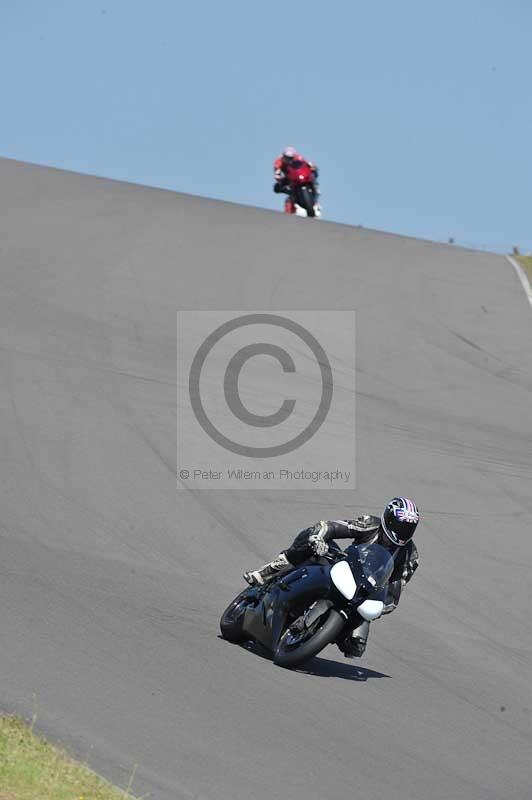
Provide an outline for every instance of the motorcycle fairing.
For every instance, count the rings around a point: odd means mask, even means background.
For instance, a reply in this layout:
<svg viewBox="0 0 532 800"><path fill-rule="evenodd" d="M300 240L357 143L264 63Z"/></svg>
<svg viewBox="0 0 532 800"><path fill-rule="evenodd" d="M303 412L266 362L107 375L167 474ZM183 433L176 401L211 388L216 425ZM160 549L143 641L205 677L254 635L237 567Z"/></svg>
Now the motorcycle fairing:
<svg viewBox="0 0 532 800"><path fill-rule="evenodd" d="M307 565L295 570L287 575L278 579L263 591L259 601L255 606L249 606L244 613L243 628L251 637L269 649L275 650L286 625L288 614L292 611L312 604L312 622L330 606L319 606L320 598L325 598L329 593L331 586L329 574L331 566L327 565Z"/></svg>
<svg viewBox="0 0 532 800"><path fill-rule="evenodd" d="M299 607L303 608L317 599L323 599L329 594L331 584L329 575L330 565L307 565L296 570L280 580L277 585L278 594L275 599L272 621L272 649L276 648L286 625L287 617L290 611L298 611Z"/></svg>

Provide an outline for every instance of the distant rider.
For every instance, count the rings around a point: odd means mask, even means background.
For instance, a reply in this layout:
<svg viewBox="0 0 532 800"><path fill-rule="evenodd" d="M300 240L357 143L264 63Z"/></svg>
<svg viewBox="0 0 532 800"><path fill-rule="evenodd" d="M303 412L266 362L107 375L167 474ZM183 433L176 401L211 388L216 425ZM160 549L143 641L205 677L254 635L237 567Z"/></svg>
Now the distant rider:
<svg viewBox="0 0 532 800"><path fill-rule="evenodd" d="M370 515L363 515L354 519L330 521L321 521L299 533L290 547L279 554L274 560L257 570L245 573L243 577L251 586L267 583L282 572L287 572L307 561L324 555L330 549L341 550L333 539L352 539L354 544L366 544L379 543L393 555L395 567L389 581L384 613L390 613L397 607L403 586L410 580L419 564L419 555L413 538L420 516L416 504L406 497L394 497L386 506L381 517ZM350 632L339 646L346 657L362 656L365 650L369 631L369 622L363 622Z"/></svg>
<svg viewBox="0 0 532 800"><path fill-rule="evenodd" d="M276 158L273 165L275 182L272 190L276 193L285 193L289 195L285 202L285 213L295 214L295 207L290 196L290 190L286 171L293 162L298 160L303 162L308 165L312 172L314 177L314 186L316 198L319 194L318 181L318 170L317 165L307 160L292 147L285 147L281 155Z"/></svg>

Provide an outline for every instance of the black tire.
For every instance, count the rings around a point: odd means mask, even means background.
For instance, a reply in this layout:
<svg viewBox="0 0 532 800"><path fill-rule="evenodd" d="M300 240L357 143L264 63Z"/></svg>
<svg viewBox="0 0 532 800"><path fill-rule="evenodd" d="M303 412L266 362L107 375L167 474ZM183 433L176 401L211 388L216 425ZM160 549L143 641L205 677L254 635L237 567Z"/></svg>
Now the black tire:
<svg viewBox="0 0 532 800"><path fill-rule="evenodd" d="M307 213L308 217L315 217L314 200L314 194L312 190L307 186L301 186L299 189L300 203Z"/></svg>
<svg viewBox="0 0 532 800"><path fill-rule="evenodd" d="M274 654L274 663L282 667L291 669L300 666L315 656L338 637L345 625L345 618L332 608L328 613L324 614L318 627L313 635L296 646L290 647L286 641L290 630L285 631Z"/></svg>
<svg viewBox="0 0 532 800"><path fill-rule="evenodd" d="M243 632L244 613L248 603L245 602L248 590L243 590L232 602L223 613L220 622L220 628L222 637L232 643L239 644L249 640L249 636Z"/></svg>

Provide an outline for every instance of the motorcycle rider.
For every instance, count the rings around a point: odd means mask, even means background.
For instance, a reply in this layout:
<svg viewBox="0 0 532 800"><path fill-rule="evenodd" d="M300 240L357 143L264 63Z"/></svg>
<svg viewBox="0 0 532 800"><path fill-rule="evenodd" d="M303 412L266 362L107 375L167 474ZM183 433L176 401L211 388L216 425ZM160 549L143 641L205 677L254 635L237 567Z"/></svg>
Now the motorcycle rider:
<svg viewBox="0 0 532 800"><path fill-rule="evenodd" d="M275 182L273 189L274 193L285 193L289 195L285 202L285 213L295 214L295 207L290 195L290 190L286 171L293 161L299 160L308 165L312 172L314 177L314 187L316 199L319 195L319 191L317 179L318 175L318 170L317 165L307 160L292 147L289 146L284 148L280 156L276 158L273 165Z"/></svg>
<svg viewBox="0 0 532 800"><path fill-rule="evenodd" d="M395 497L388 502L381 517L366 514L353 519L321 521L301 531L290 547L283 551L272 561L257 570L245 573L243 577L252 586L263 585L281 573L290 571L310 559L322 557L330 549L341 550L334 539L352 539L354 544L380 544L393 555L395 566L389 580L387 596L383 613L391 613L397 607L402 589L412 577L419 564L418 550L412 538L420 518L419 512L414 502L406 497ZM339 646L346 657L360 657L364 653L369 633L369 622L363 622L349 632Z"/></svg>

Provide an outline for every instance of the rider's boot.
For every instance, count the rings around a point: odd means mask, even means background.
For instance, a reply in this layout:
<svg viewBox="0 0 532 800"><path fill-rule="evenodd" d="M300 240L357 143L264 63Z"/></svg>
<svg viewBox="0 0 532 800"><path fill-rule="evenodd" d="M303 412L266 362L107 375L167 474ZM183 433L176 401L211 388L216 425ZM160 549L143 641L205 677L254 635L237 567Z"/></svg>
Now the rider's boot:
<svg viewBox="0 0 532 800"><path fill-rule="evenodd" d="M294 214L296 210L295 205L292 200L291 197L287 197L285 201L284 208L284 212L287 214Z"/></svg>
<svg viewBox="0 0 532 800"><path fill-rule="evenodd" d="M364 621L347 636L338 646L347 658L361 657L364 653L366 648L367 640L369 633L369 622Z"/></svg>
<svg viewBox="0 0 532 800"><path fill-rule="evenodd" d="M314 184L314 194L315 200L314 205L315 211L317 215L321 215L321 207L319 199L321 193L317 181L315 181Z"/></svg>
<svg viewBox="0 0 532 800"><path fill-rule="evenodd" d="M257 570L244 573L243 578L252 586L258 586L263 585L271 580L281 572L286 570L288 568L292 569L293 565L289 561L284 553L281 553L272 561Z"/></svg>

